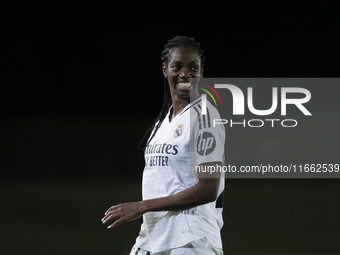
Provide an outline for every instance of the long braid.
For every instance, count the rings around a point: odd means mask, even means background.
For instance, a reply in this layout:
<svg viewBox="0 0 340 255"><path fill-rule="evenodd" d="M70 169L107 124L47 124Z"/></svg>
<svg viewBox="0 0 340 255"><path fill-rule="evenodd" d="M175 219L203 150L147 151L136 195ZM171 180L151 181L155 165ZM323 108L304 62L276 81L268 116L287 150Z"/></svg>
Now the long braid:
<svg viewBox="0 0 340 255"><path fill-rule="evenodd" d="M161 60L166 66L171 58L171 54L173 49L179 47L188 47L192 48L197 51L201 61L201 65L203 66L205 60L204 55L204 50L201 48L199 43L194 40L194 38L190 38L185 36L179 36L179 35L174 38L169 40L167 44L164 47L164 49L161 55ZM169 86L168 82L166 78L164 78L164 84L163 103L162 108L158 116L155 120L153 124L148 130L145 134L139 146L142 144L147 134L153 130L152 136L147 140L147 145L152 139L161 125L167 114L172 103L171 95ZM145 149L145 145L143 149Z"/></svg>

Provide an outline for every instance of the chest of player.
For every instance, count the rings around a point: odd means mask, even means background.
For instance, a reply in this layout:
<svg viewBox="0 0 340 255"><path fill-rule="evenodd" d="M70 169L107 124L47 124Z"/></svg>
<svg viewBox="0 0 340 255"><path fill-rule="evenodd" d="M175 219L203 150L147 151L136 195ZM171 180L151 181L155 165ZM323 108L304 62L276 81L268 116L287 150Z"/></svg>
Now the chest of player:
<svg viewBox="0 0 340 255"><path fill-rule="evenodd" d="M178 116L170 122L168 118L165 119L156 134L146 147L145 152L145 162L147 166L169 166L175 162L178 164L183 163L188 161L190 157L190 121L184 116Z"/></svg>

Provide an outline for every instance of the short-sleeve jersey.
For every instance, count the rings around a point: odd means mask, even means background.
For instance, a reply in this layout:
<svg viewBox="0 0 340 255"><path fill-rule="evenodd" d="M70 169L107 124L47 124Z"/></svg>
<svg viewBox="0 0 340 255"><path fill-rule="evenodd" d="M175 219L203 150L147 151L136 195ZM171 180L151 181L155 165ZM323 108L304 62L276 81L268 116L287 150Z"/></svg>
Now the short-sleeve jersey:
<svg viewBox="0 0 340 255"><path fill-rule="evenodd" d="M213 126L213 120L220 118L217 110L208 101L206 114L202 115L201 97L188 104L170 123L169 116L171 108L154 136L145 149L145 166L143 174L142 189L143 200L169 196L187 189L198 183L197 173L195 173L195 166L204 163L219 162L224 163L224 153L225 131L223 125ZM179 247L198 239L205 237L214 247L222 248L220 233L223 223L222 212L223 208L219 205L219 201L215 201L186 210L176 211L146 212L143 216L143 222L140 233L136 240L138 247L153 252L158 252ZM224 190L224 176L221 177L217 198L221 198Z"/></svg>

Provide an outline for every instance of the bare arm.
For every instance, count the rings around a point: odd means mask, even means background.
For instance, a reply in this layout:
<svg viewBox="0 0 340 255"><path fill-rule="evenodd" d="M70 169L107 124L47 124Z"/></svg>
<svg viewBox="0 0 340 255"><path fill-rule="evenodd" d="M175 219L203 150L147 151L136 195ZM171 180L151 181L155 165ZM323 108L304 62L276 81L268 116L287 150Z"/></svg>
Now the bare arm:
<svg viewBox="0 0 340 255"><path fill-rule="evenodd" d="M158 198L136 202L124 203L110 207L106 212L102 222L107 223L116 219L116 221L107 228L113 228L122 223L136 219L147 212L156 211L179 211L184 210L214 201L216 199L220 182L219 175L214 178L204 178L203 174L198 173L199 181L197 184L187 189L176 194L165 197ZM216 166L216 163L202 164L202 166L208 166L212 165Z"/></svg>

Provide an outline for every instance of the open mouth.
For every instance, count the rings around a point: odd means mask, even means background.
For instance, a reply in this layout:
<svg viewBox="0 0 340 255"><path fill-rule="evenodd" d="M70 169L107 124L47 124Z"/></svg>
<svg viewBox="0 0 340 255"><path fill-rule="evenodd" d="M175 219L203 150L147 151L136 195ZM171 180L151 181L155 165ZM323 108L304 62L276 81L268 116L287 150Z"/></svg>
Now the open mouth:
<svg viewBox="0 0 340 255"><path fill-rule="evenodd" d="M181 82L176 84L182 89L190 89L191 84L192 83L188 82L183 83L185 82Z"/></svg>

